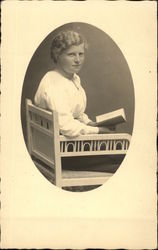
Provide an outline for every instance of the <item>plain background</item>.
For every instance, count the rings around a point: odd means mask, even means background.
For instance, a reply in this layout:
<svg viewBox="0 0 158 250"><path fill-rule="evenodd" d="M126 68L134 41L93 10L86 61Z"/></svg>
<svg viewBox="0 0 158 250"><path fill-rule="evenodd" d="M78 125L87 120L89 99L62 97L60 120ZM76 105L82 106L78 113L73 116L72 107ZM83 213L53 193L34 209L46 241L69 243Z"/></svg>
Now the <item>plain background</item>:
<svg viewBox="0 0 158 250"><path fill-rule="evenodd" d="M72 29L79 32L84 35L84 36L88 42L89 47L86 53L85 62L82 69L79 73L82 85L86 91L87 99L87 107L86 112L91 119L95 120L95 116L101 114L113 111L120 108L124 108L127 118L127 123L122 124L117 126L117 132L126 132L132 134L134 114L134 88L130 71L127 61L119 48L113 40L103 31L94 26L87 23L75 22L66 24L52 31L41 43L32 57L27 70L24 81L22 94L21 113L24 136L26 137L26 124L25 118L26 114L25 109L25 99L28 98L33 99L38 86L41 79L47 71L52 70L54 66L51 58L50 57L50 52L51 42L53 38L59 31L67 29Z"/></svg>
<svg viewBox="0 0 158 250"><path fill-rule="evenodd" d="M138 2L128 1L72 1L68 2L48 1L7 1L2 3L2 118L2 157L3 167L1 173L2 177L1 194L2 205L1 212L1 229L2 233L1 248L24 248L79 249L92 248L115 249L121 248L128 249L155 249L157 238L157 224L156 205L157 201L156 186L156 113L157 108L156 95L156 64L157 60L156 51L156 3L152 1L142 1ZM21 126L21 95L26 71L33 54L41 43L53 30L68 22L82 22L92 24L107 33L116 43L123 53L128 63L132 76L135 94L135 117L131 144L125 159L116 174L106 183L101 187L92 191L81 193L73 193L60 190L46 180L35 167L27 151Z"/></svg>

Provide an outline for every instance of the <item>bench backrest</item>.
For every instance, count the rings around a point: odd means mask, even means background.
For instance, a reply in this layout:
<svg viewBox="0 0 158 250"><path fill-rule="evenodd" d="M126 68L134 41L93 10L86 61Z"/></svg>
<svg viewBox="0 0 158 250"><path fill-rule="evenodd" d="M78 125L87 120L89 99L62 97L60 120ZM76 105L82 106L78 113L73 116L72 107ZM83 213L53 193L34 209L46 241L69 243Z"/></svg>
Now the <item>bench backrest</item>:
<svg viewBox="0 0 158 250"><path fill-rule="evenodd" d="M44 110L32 104L31 100L27 99L26 100L26 110L27 132L27 144L30 155L42 160L43 161L51 167L54 167L55 163L60 152L59 131L58 120L58 116L56 111L51 112L49 111Z"/></svg>

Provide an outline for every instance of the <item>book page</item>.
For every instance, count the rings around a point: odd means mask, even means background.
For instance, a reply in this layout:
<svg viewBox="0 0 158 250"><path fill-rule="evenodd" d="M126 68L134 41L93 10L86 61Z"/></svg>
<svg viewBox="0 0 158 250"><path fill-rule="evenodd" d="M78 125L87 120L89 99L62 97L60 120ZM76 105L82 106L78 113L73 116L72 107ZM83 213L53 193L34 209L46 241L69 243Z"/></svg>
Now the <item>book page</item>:
<svg viewBox="0 0 158 250"><path fill-rule="evenodd" d="M125 121L126 119L124 109L120 109L118 110L101 115L97 116L96 117L96 121L98 122L102 122L102 121L118 117L119 116L123 118Z"/></svg>
<svg viewBox="0 0 158 250"><path fill-rule="evenodd" d="M1 223L1 248L21 248L80 249L93 248L112 249L155 249L157 242L157 227L156 204L157 200L156 189L156 116L157 105L156 100L156 2L151 1L21 1L2 1L2 120L2 164L1 175L2 183L1 188L2 192ZM129 67L133 81L135 98L134 124L130 147L126 156L117 173L98 189L82 193L68 192L54 186L38 171L31 159L26 147L23 135L20 111L23 85L30 60L41 43L53 30L67 23L78 22L92 25L100 29L113 39L125 57ZM109 92L111 82L107 87L105 92L111 100ZM94 103L94 109L97 105L91 91L90 95ZM90 76L93 72L87 67L86 71ZM90 87L99 91L98 84ZM33 80L31 75L27 82ZM113 74L111 70L106 76ZM119 88L116 84L116 94ZM38 58L36 65L40 64ZM111 59L107 58L109 64ZM45 56L43 55L42 65ZM124 89L121 90L126 95ZM38 75L42 74L39 70Z"/></svg>

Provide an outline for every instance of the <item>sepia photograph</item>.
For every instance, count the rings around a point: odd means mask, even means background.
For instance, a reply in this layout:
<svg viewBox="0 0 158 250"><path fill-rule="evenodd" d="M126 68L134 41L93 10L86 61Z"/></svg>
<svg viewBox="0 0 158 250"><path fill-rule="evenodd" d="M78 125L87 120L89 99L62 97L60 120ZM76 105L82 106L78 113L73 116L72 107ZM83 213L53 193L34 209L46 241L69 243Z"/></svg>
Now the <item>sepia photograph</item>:
<svg viewBox="0 0 158 250"><path fill-rule="evenodd" d="M33 161L42 174L51 182L58 187L72 191L83 191L90 190L106 182L116 171L120 166L128 150L133 129L134 111L134 88L131 73L126 59L117 45L108 34L90 24L78 22L63 25L52 31L41 43L32 57L27 69L23 86L21 106L21 115L23 131L26 144ZM104 122L98 124L96 120L97 115L104 114L108 117L102 117ZM105 119L109 120L108 124Z"/></svg>
<svg viewBox="0 0 158 250"><path fill-rule="evenodd" d="M156 130L157 108L157 68L157 47L156 30L157 26L156 5L154 1L69 1L2 1L1 83L1 220L1 249L151 249L157 249L157 181L156 177L157 169Z"/></svg>

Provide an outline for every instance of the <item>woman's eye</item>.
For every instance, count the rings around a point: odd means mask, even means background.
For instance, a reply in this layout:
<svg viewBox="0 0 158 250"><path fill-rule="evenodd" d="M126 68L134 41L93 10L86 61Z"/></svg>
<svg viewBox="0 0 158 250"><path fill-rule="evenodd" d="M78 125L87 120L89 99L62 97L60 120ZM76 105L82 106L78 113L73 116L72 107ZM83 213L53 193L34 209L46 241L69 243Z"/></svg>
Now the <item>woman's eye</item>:
<svg viewBox="0 0 158 250"><path fill-rule="evenodd" d="M77 56L78 55L76 54L74 53L69 53L66 55L73 57ZM84 56L84 52L83 54L82 52L78 54L80 56L82 56L80 57Z"/></svg>
<svg viewBox="0 0 158 250"><path fill-rule="evenodd" d="M73 53L68 53L68 56L75 56L75 54Z"/></svg>

